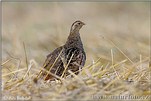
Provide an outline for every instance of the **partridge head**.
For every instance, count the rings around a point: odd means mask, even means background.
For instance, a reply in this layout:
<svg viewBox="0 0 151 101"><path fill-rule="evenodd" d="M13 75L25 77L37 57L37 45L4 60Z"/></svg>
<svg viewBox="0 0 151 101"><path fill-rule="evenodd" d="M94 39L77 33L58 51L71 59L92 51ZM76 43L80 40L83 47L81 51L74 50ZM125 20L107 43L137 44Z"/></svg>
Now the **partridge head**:
<svg viewBox="0 0 151 101"><path fill-rule="evenodd" d="M78 31L82 28L83 25L85 25L85 23L79 20L77 21L76 21L72 24L70 32L71 33Z"/></svg>

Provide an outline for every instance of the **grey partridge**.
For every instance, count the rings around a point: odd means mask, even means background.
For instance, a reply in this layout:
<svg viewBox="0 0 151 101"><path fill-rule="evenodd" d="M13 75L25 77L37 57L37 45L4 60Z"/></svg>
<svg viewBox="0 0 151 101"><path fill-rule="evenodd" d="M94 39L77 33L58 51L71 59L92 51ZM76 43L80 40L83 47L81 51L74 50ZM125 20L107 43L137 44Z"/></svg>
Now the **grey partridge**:
<svg viewBox="0 0 151 101"><path fill-rule="evenodd" d="M83 45L81 40L79 31L85 23L84 23L81 21L75 21L72 25L70 31L70 33L66 42L64 45L59 47L53 51L53 52L48 55L43 66L44 68L45 69L51 73L46 73L46 71L42 71L42 73L41 73L44 78L44 80L54 80L55 78L55 76L54 75L56 75L60 77L64 77L70 74L68 71L69 70L76 74L76 76L84 65L86 60L86 55L84 50ZM55 74L53 75L50 74Z"/></svg>

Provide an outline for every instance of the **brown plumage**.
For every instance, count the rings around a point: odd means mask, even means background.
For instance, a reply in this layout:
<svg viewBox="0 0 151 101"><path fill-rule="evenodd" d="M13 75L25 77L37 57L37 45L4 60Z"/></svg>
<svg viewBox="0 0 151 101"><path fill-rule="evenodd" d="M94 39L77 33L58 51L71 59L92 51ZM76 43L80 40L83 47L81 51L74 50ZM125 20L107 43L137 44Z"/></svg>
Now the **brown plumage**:
<svg viewBox="0 0 151 101"><path fill-rule="evenodd" d="M54 74L60 77L64 77L68 75L69 75L68 70L72 71L73 73L78 74L81 67L82 68L84 66L86 58L86 55L83 46L80 36L79 30L81 29L83 25L86 25L81 21L75 21L72 25L70 31L70 33L66 42L65 45L61 46L56 49L51 53L48 55L46 60L44 64L44 68L49 71L50 71L51 74ZM52 80L56 78L54 76L47 73L43 71L42 70L42 75L44 78L44 80Z"/></svg>

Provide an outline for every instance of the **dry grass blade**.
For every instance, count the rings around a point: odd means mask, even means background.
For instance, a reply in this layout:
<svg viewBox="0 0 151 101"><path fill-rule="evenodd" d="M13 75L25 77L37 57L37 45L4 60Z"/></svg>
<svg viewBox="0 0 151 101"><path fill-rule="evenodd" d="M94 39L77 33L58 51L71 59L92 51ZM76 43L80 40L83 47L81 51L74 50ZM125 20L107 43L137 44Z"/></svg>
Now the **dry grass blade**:
<svg viewBox="0 0 151 101"><path fill-rule="evenodd" d="M22 69L18 69L20 70L13 71L9 73L2 75L2 77L4 77L15 73L26 70L28 68L24 68Z"/></svg>
<svg viewBox="0 0 151 101"><path fill-rule="evenodd" d="M11 59L7 59L6 61L1 64L1 66L2 66L11 61Z"/></svg>
<svg viewBox="0 0 151 101"><path fill-rule="evenodd" d="M74 55L73 53L72 55L69 60L69 61L65 67L65 68L61 76L61 79L63 77L71 61Z"/></svg>
<svg viewBox="0 0 151 101"><path fill-rule="evenodd" d="M24 80L26 76L29 75L29 72L33 64L33 62L31 60L29 66L28 64L28 69L26 73L23 78Z"/></svg>
<svg viewBox="0 0 151 101"><path fill-rule="evenodd" d="M113 41L108 38L103 36L104 35L99 35L103 37L103 39L105 39L118 49L129 61L133 64L135 63L121 50Z"/></svg>
<svg viewBox="0 0 151 101"><path fill-rule="evenodd" d="M24 41L23 43L23 46L25 58L26 63L25 61L27 69L28 72L28 61L26 49ZM29 72L28 75L29 77Z"/></svg>
<svg viewBox="0 0 151 101"><path fill-rule="evenodd" d="M119 79L120 79L118 74L114 67L114 65L113 58L114 60L113 56L113 52L111 48L111 53L112 63L112 67L116 74L118 78Z"/></svg>

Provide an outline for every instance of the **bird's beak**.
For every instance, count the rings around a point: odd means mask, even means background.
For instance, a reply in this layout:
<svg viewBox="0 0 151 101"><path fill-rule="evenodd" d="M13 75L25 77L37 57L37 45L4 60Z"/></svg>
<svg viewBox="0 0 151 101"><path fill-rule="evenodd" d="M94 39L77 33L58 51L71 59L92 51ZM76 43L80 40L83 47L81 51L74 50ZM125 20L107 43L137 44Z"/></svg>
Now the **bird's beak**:
<svg viewBox="0 0 151 101"><path fill-rule="evenodd" d="M83 25L86 25L84 22Z"/></svg>

